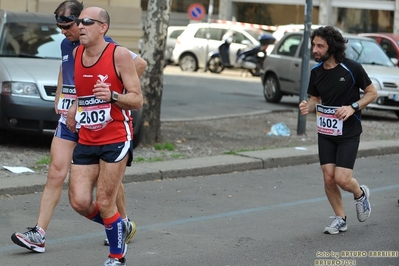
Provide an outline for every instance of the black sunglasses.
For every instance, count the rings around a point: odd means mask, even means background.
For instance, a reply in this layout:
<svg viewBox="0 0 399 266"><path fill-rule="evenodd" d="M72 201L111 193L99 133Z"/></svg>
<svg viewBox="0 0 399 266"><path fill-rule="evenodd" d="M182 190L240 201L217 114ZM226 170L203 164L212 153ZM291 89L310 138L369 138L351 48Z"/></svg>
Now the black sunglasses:
<svg viewBox="0 0 399 266"><path fill-rule="evenodd" d="M58 28L65 30L67 30L71 28L74 24L73 22L72 24L66 25L61 25L57 24Z"/></svg>
<svg viewBox="0 0 399 266"><path fill-rule="evenodd" d="M65 16L60 15L60 16L56 14L55 17L56 21L59 23L66 23L71 22L76 20L78 18L75 15Z"/></svg>
<svg viewBox="0 0 399 266"><path fill-rule="evenodd" d="M78 27L81 22L83 26L87 26L95 24L95 22L97 22L101 24L104 24L104 22L102 22L102 21L90 18L85 18L81 19L76 19L75 21Z"/></svg>

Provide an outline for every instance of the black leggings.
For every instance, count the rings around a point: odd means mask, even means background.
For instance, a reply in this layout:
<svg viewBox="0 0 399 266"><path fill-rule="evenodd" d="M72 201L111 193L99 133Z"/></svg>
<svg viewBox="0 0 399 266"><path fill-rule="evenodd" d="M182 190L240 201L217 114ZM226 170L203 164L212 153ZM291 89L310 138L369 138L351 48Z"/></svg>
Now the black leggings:
<svg viewBox="0 0 399 266"><path fill-rule="evenodd" d="M347 138L328 137L320 134L318 136L318 144L320 165L329 164L334 164L338 167L353 169L357 155L358 150L360 141L360 134L353 137Z"/></svg>

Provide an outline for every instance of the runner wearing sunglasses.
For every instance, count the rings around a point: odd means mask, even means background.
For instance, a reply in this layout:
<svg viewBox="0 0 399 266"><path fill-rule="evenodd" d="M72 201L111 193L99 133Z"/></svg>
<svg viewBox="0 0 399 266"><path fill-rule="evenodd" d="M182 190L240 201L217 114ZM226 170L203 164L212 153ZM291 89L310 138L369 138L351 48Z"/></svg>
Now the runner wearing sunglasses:
<svg viewBox="0 0 399 266"><path fill-rule="evenodd" d="M75 89L74 80L74 60L72 54L73 49L79 45L79 37L80 33L75 21L78 17L83 9L82 3L74 0L69 0L61 3L55 11L55 16L57 25L66 37L61 43L62 63L59 74L58 81L57 92L55 100L55 110L60 116L59 123L52 141L50 152L51 161L47 177L47 181L43 191L37 221L35 226L24 233L15 232L11 237L12 241L18 245L39 253L45 252L45 234L51 219L54 210L60 199L62 188L70 167L73 150L78 140L78 134L70 131L65 124L67 112L70 105L76 97L74 93ZM121 184L118 195L117 203L119 211L125 222L128 229L127 242L133 237L136 230L136 226L134 222L128 220L126 212L123 185ZM142 59L133 54L135 64L138 75L141 76L146 66L146 62ZM112 39L106 37L107 40L112 42ZM107 238L105 243L108 243Z"/></svg>
<svg viewBox="0 0 399 266"><path fill-rule="evenodd" d="M75 65L74 75L77 99L68 112L67 125L70 130L74 130L76 121L80 121L79 138L78 142L73 152L73 161L71 167L69 183L69 197L72 208L81 215L95 222L103 224L110 244L109 255L103 266L127 265L125 255L127 250L126 239L127 230L116 204L117 195L126 167L131 165L133 157L133 129L129 110L142 108L143 102L143 96L138 75L128 49L106 41L104 37L110 23L109 15L104 9L96 7L90 7L83 10L77 22L80 32L80 39L81 45L74 49ZM93 191L96 184L95 198L93 202ZM74 113L74 118L69 115Z"/></svg>

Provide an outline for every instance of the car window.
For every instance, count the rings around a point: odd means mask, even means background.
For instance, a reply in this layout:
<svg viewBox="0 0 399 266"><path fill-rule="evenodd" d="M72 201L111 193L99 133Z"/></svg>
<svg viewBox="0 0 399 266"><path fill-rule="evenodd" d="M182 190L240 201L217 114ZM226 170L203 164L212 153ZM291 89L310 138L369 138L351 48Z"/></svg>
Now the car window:
<svg viewBox="0 0 399 266"><path fill-rule="evenodd" d="M266 34L266 32L262 30L258 29L245 29L246 32L251 35L254 39L259 40L259 38L261 35Z"/></svg>
<svg viewBox="0 0 399 266"><path fill-rule="evenodd" d="M382 38L380 44L380 45L388 56L390 58L398 58L397 53L392 43L388 40L384 38Z"/></svg>
<svg viewBox="0 0 399 266"><path fill-rule="evenodd" d="M182 29L180 30L176 30L172 31L172 32L169 37L170 38L172 39L176 39L177 37L181 35L181 34L184 30Z"/></svg>
<svg viewBox="0 0 399 266"><path fill-rule="evenodd" d="M198 38L207 39L207 34L209 29L210 35L210 39L219 41L222 40L222 37L226 31L225 29L217 28L211 28L205 27L207 28L199 28L197 32L195 33L194 38Z"/></svg>
<svg viewBox="0 0 399 266"><path fill-rule="evenodd" d="M60 48L60 44L64 36L60 31L55 24L31 23L6 23L1 37L0 50L0 56L32 57L49 58L61 58Z"/></svg>
<svg viewBox="0 0 399 266"><path fill-rule="evenodd" d="M244 35L244 34L235 31L234 33L233 42L236 43L240 44L243 42L241 41L248 40Z"/></svg>
<svg viewBox="0 0 399 266"><path fill-rule="evenodd" d="M345 52L346 53L346 57L356 61L362 64L382 65L387 66L393 66L392 62L377 43L373 40L355 39L350 39L349 37Z"/></svg>
<svg viewBox="0 0 399 266"><path fill-rule="evenodd" d="M288 37L284 40L281 43L277 50L277 54L281 55L290 56L294 56L298 48L302 38L302 35L296 35L296 34Z"/></svg>

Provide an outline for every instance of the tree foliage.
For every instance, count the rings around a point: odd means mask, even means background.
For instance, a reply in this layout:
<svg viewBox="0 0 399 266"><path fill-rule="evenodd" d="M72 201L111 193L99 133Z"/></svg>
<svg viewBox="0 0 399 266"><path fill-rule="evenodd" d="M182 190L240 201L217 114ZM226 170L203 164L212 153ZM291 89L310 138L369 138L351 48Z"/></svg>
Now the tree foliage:
<svg viewBox="0 0 399 266"><path fill-rule="evenodd" d="M274 25L269 9L269 5L265 4L255 3L235 3L237 11L238 9L239 11L236 17L238 22L239 21L251 23L269 25Z"/></svg>
<svg viewBox="0 0 399 266"><path fill-rule="evenodd" d="M147 17L144 27L144 35L143 46L141 55L147 62L147 68L141 79L141 85L144 97L143 114L140 132L141 145L152 145L161 140L161 124L160 119L163 84L164 52L166 44L167 30L169 24L171 5L172 0L148 0Z"/></svg>

